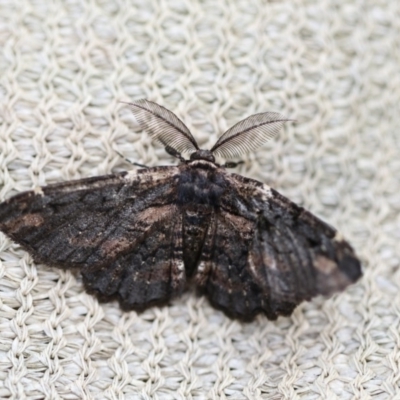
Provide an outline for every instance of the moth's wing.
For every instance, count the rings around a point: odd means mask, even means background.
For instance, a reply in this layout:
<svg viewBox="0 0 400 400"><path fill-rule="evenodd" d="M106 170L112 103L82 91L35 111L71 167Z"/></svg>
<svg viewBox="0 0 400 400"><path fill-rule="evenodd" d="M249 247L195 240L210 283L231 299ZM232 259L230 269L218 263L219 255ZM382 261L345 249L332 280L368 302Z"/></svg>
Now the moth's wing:
<svg viewBox="0 0 400 400"><path fill-rule="evenodd" d="M137 216L137 227L144 233L137 238L128 235L122 240L127 242L132 240L129 251L121 253L106 265L100 267L94 264L86 266L82 271L83 281L87 290L91 293L96 294L100 300L118 299L123 309L128 310L132 309L141 310L155 304L162 304L182 293L185 287L186 279L182 253L182 216L178 207L173 204L162 206L150 207ZM106 245L112 250L121 246L121 240L110 240Z"/></svg>
<svg viewBox="0 0 400 400"><path fill-rule="evenodd" d="M143 308L152 303L165 301L184 287L185 279L182 265L181 236L175 229L180 222L181 216L175 208L177 179L180 167L158 167L114 175L92 178L52 185L15 196L0 204L0 229L29 252L35 261L63 268L77 268L81 270L86 287L104 298L117 297L125 308Z"/></svg>
<svg viewBox="0 0 400 400"><path fill-rule="evenodd" d="M230 189L227 195L221 198L221 211L217 213L213 232L209 231L214 243L209 239L205 258L198 280L212 302L233 316L249 320L262 310L270 319L275 319L279 315L290 315L298 304L319 294L327 295L342 290L361 276L361 265L351 246L330 226L267 186L255 181L232 174L227 178L230 183Z"/></svg>

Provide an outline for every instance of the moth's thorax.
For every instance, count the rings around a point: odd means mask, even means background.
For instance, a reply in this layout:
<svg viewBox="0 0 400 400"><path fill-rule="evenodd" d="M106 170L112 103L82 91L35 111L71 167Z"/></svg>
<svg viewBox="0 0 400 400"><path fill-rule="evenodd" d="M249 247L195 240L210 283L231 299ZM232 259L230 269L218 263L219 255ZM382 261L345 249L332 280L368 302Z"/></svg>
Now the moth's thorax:
<svg viewBox="0 0 400 400"><path fill-rule="evenodd" d="M193 160L204 160L209 161L215 163L215 158L211 151L207 150L197 150L197 151L191 154L190 158L191 162Z"/></svg>
<svg viewBox="0 0 400 400"><path fill-rule="evenodd" d="M220 172L225 171L216 164L212 162L204 160L193 160L182 166L181 173L179 177L178 190L178 202L184 206L189 203L195 204L214 205L218 204L220 196L225 192L226 183L225 174Z"/></svg>

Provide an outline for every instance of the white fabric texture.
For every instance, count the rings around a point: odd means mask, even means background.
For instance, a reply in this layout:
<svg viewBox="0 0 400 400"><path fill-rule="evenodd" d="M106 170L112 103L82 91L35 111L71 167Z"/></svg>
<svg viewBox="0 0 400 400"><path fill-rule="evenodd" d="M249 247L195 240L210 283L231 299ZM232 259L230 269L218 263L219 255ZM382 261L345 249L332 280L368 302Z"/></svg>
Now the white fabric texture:
<svg viewBox="0 0 400 400"><path fill-rule="evenodd" d="M265 182L339 229L355 248L366 271L358 283L329 299L318 298L297 308L292 316L272 322L261 316L249 324L233 321L190 292L163 308L154 307L141 314L122 312L116 303L99 304L96 299L85 293L79 275L33 263L28 254L0 233L0 398L30 399L400 399L400 130L400 2L395 0L170 0L0 0L0 200L39 185L133 169L115 150L131 160L153 166L177 163L159 146L152 144L148 135L139 132L130 111L120 102L147 97L173 111L187 124L202 148L210 148L220 133L249 114L274 110L297 120L286 124L280 135L259 150L242 158L246 161L236 172Z"/></svg>

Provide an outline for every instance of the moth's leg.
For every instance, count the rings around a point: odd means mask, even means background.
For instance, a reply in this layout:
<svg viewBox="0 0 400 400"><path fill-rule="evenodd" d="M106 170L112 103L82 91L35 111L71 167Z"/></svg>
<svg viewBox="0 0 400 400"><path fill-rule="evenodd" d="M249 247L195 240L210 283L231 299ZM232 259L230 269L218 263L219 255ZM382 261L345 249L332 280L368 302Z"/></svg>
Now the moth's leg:
<svg viewBox="0 0 400 400"><path fill-rule="evenodd" d="M118 150L114 149L113 149L117 154L127 162L135 166L137 166L143 168L150 168L149 166L145 165L135 162L133 162L120 153Z"/></svg>
<svg viewBox="0 0 400 400"><path fill-rule="evenodd" d="M234 168L241 164L244 164L244 161L239 161L237 162L226 162L223 166L223 167L228 168Z"/></svg>
<svg viewBox="0 0 400 400"><path fill-rule="evenodd" d="M150 168L149 166L142 164L134 162L132 164L139 167L144 168Z"/></svg>

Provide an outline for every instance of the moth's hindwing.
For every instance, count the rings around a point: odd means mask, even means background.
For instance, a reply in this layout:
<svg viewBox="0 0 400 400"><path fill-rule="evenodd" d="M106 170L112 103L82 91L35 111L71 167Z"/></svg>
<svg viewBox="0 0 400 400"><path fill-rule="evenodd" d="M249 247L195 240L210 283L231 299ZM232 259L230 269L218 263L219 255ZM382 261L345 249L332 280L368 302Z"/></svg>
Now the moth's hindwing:
<svg viewBox="0 0 400 400"><path fill-rule="evenodd" d="M205 294L214 306L221 309L231 317L250 320L258 313L263 311L263 293L251 273L248 263L249 252L254 231L254 223L243 217L221 209L214 214L203 251L202 258L195 279L201 292Z"/></svg>
<svg viewBox="0 0 400 400"><path fill-rule="evenodd" d="M173 203L162 206L150 207L140 213L131 230L141 231L132 242L125 238L122 244L129 243L129 251L118 251L114 259L110 260L107 264L100 267L95 264L86 266L82 271L83 279L86 288L90 293L94 293L102 300L108 301L114 297L118 299L123 309L128 310L132 309L141 310L155 304L163 303L180 294L184 290L186 281L185 271L182 256L182 217L179 209ZM114 241L107 241L108 251L114 251L121 246L121 239Z"/></svg>

